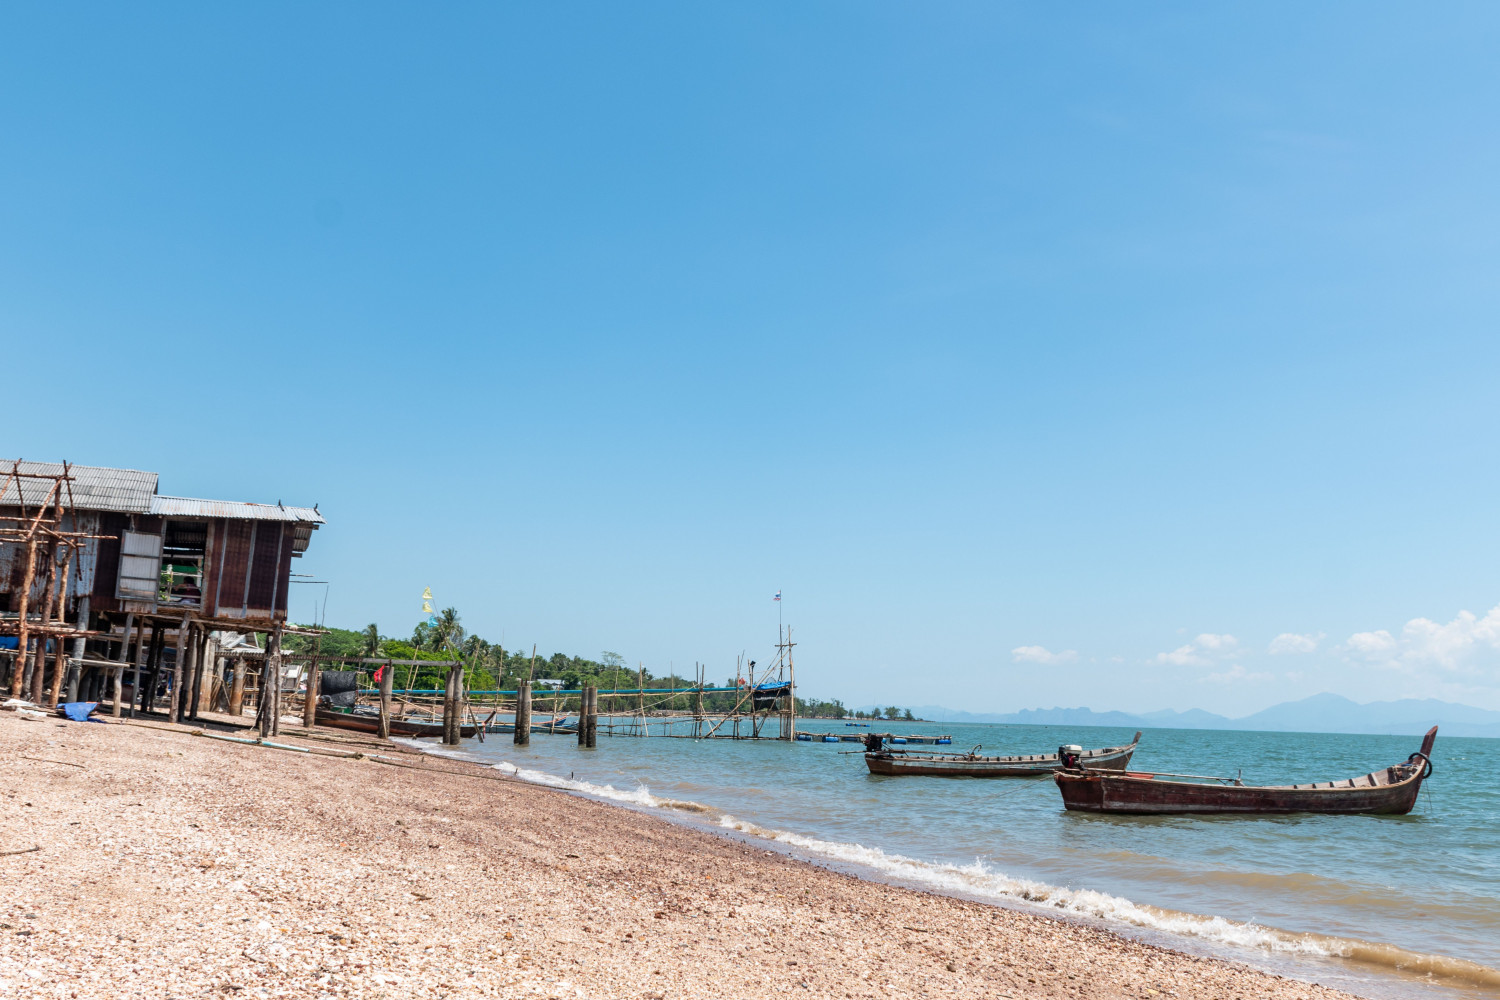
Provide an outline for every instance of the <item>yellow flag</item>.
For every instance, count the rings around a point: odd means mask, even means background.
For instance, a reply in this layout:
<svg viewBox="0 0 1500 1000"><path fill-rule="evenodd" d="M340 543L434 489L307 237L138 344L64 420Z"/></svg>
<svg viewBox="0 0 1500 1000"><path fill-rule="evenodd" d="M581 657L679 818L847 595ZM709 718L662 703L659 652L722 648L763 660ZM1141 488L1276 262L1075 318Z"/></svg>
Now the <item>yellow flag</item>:
<svg viewBox="0 0 1500 1000"><path fill-rule="evenodd" d="M433 595L432 595L430 587L426 587L421 598L425 601L430 601Z"/></svg>
<svg viewBox="0 0 1500 1000"><path fill-rule="evenodd" d="M430 601L424 601L422 610L427 613L433 613L433 608Z"/></svg>

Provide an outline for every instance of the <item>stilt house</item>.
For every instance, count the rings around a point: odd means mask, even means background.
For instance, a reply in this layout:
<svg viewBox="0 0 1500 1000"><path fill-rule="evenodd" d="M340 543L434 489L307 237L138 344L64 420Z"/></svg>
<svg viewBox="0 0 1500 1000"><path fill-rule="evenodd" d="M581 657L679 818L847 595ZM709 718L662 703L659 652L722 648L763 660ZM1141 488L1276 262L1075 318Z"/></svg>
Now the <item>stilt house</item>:
<svg viewBox="0 0 1500 1000"><path fill-rule="evenodd" d="M1 689L16 698L29 691L32 701L55 703L65 681L70 699L76 696L86 663L132 662L137 681L144 670L162 673L164 645L172 640L169 714L174 720L187 709L181 695L184 667L200 669L187 678L197 696L208 635L220 631L267 633L277 641L286 622L292 561L305 553L314 530L325 522L316 507L185 498L159 494L157 473L31 461L0 461L0 651L11 650L0 662ZM154 680L141 701L148 706L156 694Z"/></svg>

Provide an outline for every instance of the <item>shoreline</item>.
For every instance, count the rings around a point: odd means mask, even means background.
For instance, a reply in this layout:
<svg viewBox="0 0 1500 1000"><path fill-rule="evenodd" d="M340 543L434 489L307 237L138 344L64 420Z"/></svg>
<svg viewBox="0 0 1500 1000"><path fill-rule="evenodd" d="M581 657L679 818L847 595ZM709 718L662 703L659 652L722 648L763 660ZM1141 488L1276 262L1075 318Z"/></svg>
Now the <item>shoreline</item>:
<svg viewBox="0 0 1500 1000"><path fill-rule="evenodd" d="M924 861L857 844L824 841L814 835L761 826L708 804L663 797L644 787L634 792L533 768L523 769L508 761L497 764L470 750L449 748L423 739L401 739L402 744L438 758L500 768L534 785L561 791L714 836L742 842L871 883L946 896L1120 935L1173 951L1245 965L1273 975L1326 985L1365 997L1395 1000L1440 995L1457 998L1500 996L1500 969L1438 953L1417 951L1382 941L1301 931L1144 904L1103 892L1018 879L1026 891L1001 894L972 885L954 885L952 876L970 874L957 863ZM1109 915L1076 903L1081 898L1108 902ZM874 857L851 858L849 848Z"/></svg>
<svg viewBox="0 0 1500 1000"><path fill-rule="evenodd" d="M385 761L299 753L198 738L163 724L67 723L0 713L6 809L0 821L0 851L37 844L37 852L0 857L0 876L17 891L1 904L0 996L126 996L149 982L157 995L437 997L472 996L740 997L780 992L829 997L924 996L1128 997L1177 996L1347 997L1351 995L1213 957L1195 956L1078 921L869 879L685 824L514 778L471 763L393 746L378 748ZM287 730L277 742L333 753L369 750L374 743Z"/></svg>

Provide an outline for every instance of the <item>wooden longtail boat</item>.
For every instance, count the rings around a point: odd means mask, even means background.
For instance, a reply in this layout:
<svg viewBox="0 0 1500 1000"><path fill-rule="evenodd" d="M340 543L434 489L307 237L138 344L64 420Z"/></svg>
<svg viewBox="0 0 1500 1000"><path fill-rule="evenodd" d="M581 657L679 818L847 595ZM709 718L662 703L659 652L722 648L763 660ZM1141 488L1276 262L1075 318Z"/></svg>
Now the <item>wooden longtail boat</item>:
<svg viewBox="0 0 1500 1000"><path fill-rule="evenodd" d="M316 715L316 725L370 733L378 733L378 716L338 712L318 709ZM442 722L418 722L391 717L389 733L393 736L414 737L440 737L444 734ZM476 725L466 724L460 727L460 737L473 737L476 732Z"/></svg>
<svg viewBox="0 0 1500 1000"><path fill-rule="evenodd" d="M980 756L978 745L968 754L915 753L897 750L871 749L863 755L871 774L961 777L1025 777L1052 774L1062 767L1059 754L1007 756ZM1083 766L1089 769L1120 771L1127 767L1142 734L1138 731L1131 743L1125 746L1080 751L1076 754Z"/></svg>
<svg viewBox="0 0 1500 1000"><path fill-rule="evenodd" d="M1303 812L1341 814L1407 814L1414 806L1422 781L1432 773L1430 754L1438 731L1436 726L1427 732L1418 752L1411 754L1405 762L1360 777L1334 781L1278 786L1246 786L1237 779L1135 772L1109 774L1080 770L1059 770L1054 776L1067 810L1133 814L1212 813L1270 814Z"/></svg>

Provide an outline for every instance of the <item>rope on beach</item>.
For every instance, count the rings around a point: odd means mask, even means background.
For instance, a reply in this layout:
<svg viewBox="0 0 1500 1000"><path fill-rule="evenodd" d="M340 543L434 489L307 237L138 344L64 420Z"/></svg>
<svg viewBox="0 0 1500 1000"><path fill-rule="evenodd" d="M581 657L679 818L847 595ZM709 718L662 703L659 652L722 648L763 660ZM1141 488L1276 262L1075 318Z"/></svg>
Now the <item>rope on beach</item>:
<svg viewBox="0 0 1500 1000"><path fill-rule="evenodd" d="M84 765L71 762L42 758L31 757L22 755L21 759L57 764L75 767L81 769L87 769Z"/></svg>

